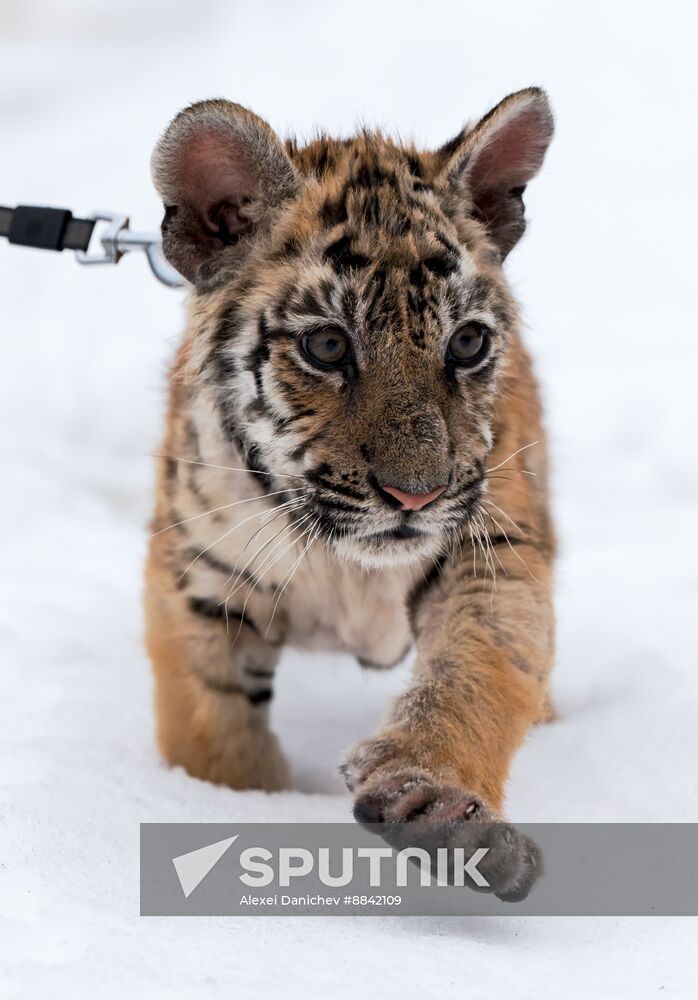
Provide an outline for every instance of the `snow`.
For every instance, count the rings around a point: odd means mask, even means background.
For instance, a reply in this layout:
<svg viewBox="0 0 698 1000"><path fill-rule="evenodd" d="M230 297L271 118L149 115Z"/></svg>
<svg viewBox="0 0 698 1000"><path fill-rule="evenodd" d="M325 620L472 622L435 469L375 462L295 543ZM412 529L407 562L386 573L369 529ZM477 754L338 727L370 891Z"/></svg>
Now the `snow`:
<svg viewBox="0 0 698 1000"><path fill-rule="evenodd" d="M363 119L436 145L511 90L537 82L549 89L558 118L557 136L543 172L527 194L531 231L508 263L544 387L555 462L555 499L561 542L558 576L559 650L554 689L560 720L531 734L512 771L508 813L520 821L698 821L696 619L696 426L694 284L696 185L694 10L686 3L430 3L268 3L6 0L0 11L0 80L3 150L0 166L0 201L126 209L140 228L157 227L160 211L146 171L153 140L173 112L193 99L224 94L252 107L280 130L310 134L317 124L345 133ZM369 675L343 657L287 655L280 673L273 719L292 760L298 791L272 797L209 786L163 766L153 745L150 674L141 643L141 573L164 394L164 373L183 323L182 296L155 283L140 259L127 259L117 268L79 269L72 258L6 247L0 244L2 525L0 606L0 993L3 997L350 997L376 990L383 996L553 997L688 995L697 973L695 919L431 918L142 918L138 916L138 824L142 821L344 820L350 803L333 766L342 748L370 732L407 674Z"/></svg>

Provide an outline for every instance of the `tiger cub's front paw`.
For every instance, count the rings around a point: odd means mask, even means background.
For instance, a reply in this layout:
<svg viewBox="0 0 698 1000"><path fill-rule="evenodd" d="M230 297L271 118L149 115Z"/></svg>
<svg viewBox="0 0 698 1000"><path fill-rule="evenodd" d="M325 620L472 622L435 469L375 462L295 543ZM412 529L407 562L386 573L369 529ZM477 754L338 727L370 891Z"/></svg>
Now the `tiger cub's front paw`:
<svg viewBox="0 0 698 1000"><path fill-rule="evenodd" d="M438 847L463 848L465 858L469 860L478 848L487 848L476 867L487 883L483 886L471 885L481 891L492 892L501 900L513 902L524 899L542 872L542 853L531 839L500 819L481 797L455 783L441 781L422 768L401 765L393 754L395 747L387 736L359 745L343 767L345 778L355 794L353 811L356 821L368 828L380 824L380 835L394 848L417 847L426 849L435 862Z"/></svg>

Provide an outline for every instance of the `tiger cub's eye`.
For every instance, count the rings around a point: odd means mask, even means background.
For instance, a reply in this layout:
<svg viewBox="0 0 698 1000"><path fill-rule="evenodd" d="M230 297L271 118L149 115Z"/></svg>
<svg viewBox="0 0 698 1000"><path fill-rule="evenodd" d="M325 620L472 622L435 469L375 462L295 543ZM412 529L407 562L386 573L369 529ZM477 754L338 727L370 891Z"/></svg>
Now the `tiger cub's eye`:
<svg viewBox="0 0 698 1000"><path fill-rule="evenodd" d="M351 353L349 341L345 333L337 327L330 327L306 333L301 337L300 344L303 352L309 361L321 368L334 368L343 366L349 360Z"/></svg>
<svg viewBox="0 0 698 1000"><path fill-rule="evenodd" d="M459 328L450 338L447 351L447 360L462 367L472 367L481 362L489 352L491 339L489 331L482 324L475 322L470 322Z"/></svg>

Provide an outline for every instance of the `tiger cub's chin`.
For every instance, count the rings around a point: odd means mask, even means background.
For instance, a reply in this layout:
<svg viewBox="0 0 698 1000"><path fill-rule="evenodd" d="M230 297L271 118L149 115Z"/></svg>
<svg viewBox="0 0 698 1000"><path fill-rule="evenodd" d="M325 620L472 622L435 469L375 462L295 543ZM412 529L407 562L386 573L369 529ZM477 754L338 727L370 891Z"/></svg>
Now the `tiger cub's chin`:
<svg viewBox="0 0 698 1000"><path fill-rule="evenodd" d="M366 568L377 569L415 564L427 558L436 556L441 548L442 538L439 534L422 532L407 536L399 537L397 532L385 532L356 538L346 537L333 540L330 546L333 553L340 561L357 563Z"/></svg>

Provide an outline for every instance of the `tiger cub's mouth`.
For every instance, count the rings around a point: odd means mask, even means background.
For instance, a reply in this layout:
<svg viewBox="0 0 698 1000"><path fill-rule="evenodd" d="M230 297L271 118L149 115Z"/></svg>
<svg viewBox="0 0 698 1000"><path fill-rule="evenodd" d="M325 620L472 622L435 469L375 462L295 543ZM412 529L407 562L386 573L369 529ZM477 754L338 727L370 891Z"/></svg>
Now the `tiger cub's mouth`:
<svg viewBox="0 0 698 1000"><path fill-rule="evenodd" d="M438 549L441 538L440 533L420 528L404 523L391 528L365 534L349 533L342 536L336 534L331 543L332 547L338 555L376 568L412 562L431 555Z"/></svg>
<svg viewBox="0 0 698 1000"><path fill-rule="evenodd" d="M307 477L311 487L307 499L317 518L317 529L337 555L368 565L377 566L412 562L434 554L443 546L445 537L459 533L476 511L484 486L484 470L479 462L459 476L450 475L443 488L431 492L423 488L421 495L411 495L395 489L381 488L368 476L365 482L347 479L346 475L328 473L327 466ZM426 503L418 502L425 497L429 498Z"/></svg>
<svg viewBox="0 0 698 1000"><path fill-rule="evenodd" d="M409 524L399 524L394 528L390 528L386 531L379 531L374 535L368 536L374 538L393 542L402 541L408 538L415 538L419 535L423 535L425 533L418 528L413 527Z"/></svg>
<svg viewBox="0 0 698 1000"><path fill-rule="evenodd" d="M388 529L373 533L367 536L361 536L365 539L379 541L399 541L413 539L425 533L424 531L407 523L404 523Z"/></svg>

